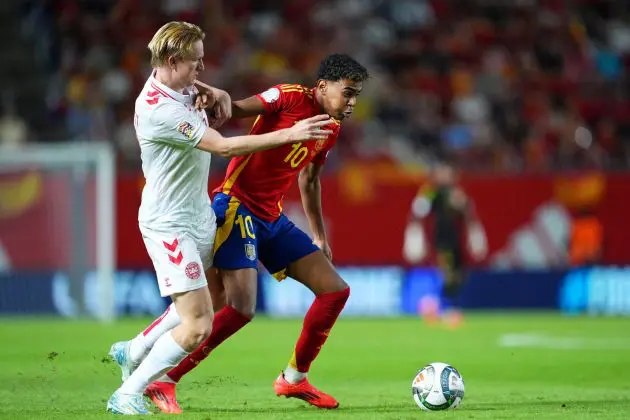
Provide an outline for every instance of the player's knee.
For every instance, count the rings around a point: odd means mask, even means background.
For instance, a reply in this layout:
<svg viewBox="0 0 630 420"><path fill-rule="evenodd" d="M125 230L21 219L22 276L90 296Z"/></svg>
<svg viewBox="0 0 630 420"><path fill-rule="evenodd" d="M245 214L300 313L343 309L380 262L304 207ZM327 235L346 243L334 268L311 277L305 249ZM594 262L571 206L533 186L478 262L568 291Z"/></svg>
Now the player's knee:
<svg viewBox="0 0 630 420"><path fill-rule="evenodd" d="M339 292L343 291L347 289L348 293L348 297L350 289L349 285L338 275L340 274L334 273L336 274L334 279L329 283L331 284L330 288L330 292Z"/></svg>
<svg viewBox="0 0 630 420"><path fill-rule="evenodd" d="M254 318L256 311L256 304L255 300L253 301L245 299L237 299L232 302L231 305L234 309L244 316L250 319L250 320Z"/></svg>
<svg viewBox="0 0 630 420"><path fill-rule="evenodd" d="M338 286L340 290L344 290L347 289L348 291L348 295L349 297L350 287L340 276L339 278L339 286Z"/></svg>
<svg viewBox="0 0 630 420"><path fill-rule="evenodd" d="M339 278L339 282L334 283L334 286L330 286L326 289L320 293L316 293L317 296L328 295L340 304L345 305L350 295L350 286L346 282Z"/></svg>
<svg viewBox="0 0 630 420"><path fill-rule="evenodd" d="M342 281L345 286L339 293L340 295L340 300L345 304L349 298L350 294L350 286L342 280Z"/></svg>
<svg viewBox="0 0 630 420"><path fill-rule="evenodd" d="M248 308L244 308L240 310L237 309L241 314L251 320L252 319L254 318L256 313L255 308L249 307Z"/></svg>
<svg viewBox="0 0 630 420"><path fill-rule="evenodd" d="M203 316L200 316L193 319L187 324L186 333L186 343L189 348L195 348L205 340L210 334L212 330L213 315L214 314L210 313Z"/></svg>
<svg viewBox="0 0 630 420"><path fill-rule="evenodd" d="M204 341L210 334L212 330L212 322L208 322L206 323L201 323L193 327L190 332L190 340L194 347L196 347Z"/></svg>
<svg viewBox="0 0 630 420"><path fill-rule="evenodd" d="M252 320L255 315L256 307L256 294L254 290L249 291L245 291L242 289L237 290L235 289L229 289L226 299L229 305L233 307L237 311L241 314Z"/></svg>

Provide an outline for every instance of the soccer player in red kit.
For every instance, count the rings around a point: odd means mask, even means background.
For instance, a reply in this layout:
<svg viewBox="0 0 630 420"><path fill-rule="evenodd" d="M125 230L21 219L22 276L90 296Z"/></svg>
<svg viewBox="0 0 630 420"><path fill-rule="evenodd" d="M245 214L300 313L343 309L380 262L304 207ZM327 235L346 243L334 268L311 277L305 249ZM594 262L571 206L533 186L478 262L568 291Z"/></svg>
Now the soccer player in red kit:
<svg viewBox="0 0 630 420"><path fill-rule="evenodd" d="M322 213L319 176L328 152L335 145L342 120L350 116L369 73L364 67L346 54L332 54L321 62L315 88L286 84L274 86L262 93L233 103L233 117L259 116L251 129L252 134L266 133L292 126L299 121L321 113L329 114L335 121L325 128L334 131L327 139L314 142L298 142L271 150L231 159L222 185L215 190L212 205L216 214L218 227L215 243L214 265L220 275L210 287L216 291L224 287L224 296L220 298L213 292L213 301L225 299L226 305L215 314L211 335L178 366L150 386L146 393L162 411L172 413L182 412L175 398L175 386L182 376L198 365L217 346L251 321L255 313L257 289L257 260L261 262L279 282L288 276L302 283L315 294L315 299L305 317L302 330L288 364L273 384L277 396L299 398L317 407L333 409L339 406L336 399L312 386L307 379L307 374L349 297L350 289L331 264L332 253L326 237ZM297 175L304 209L313 235L312 239L293 224L282 212L282 200Z"/></svg>

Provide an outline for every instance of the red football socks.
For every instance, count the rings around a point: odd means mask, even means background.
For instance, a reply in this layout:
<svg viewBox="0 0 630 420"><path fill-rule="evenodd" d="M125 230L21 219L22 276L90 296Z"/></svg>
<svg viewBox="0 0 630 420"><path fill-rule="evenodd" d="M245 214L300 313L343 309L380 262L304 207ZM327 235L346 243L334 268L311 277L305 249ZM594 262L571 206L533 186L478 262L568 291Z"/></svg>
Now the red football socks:
<svg viewBox="0 0 630 420"><path fill-rule="evenodd" d="M252 320L245 316L232 307L228 305L215 314L211 333L196 349L180 362L178 366L170 370L167 374L169 378L178 383L182 377L193 369L210 354L210 352Z"/></svg>
<svg viewBox="0 0 630 420"><path fill-rule="evenodd" d="M350 294L350 289L347 288L341 291L323 294L316 297L305 317L301 334L297 342L294 353L289 365L300 372L308 372L311 364L317 356L328 337L330 331L344 307L347 300Z"/></svg>

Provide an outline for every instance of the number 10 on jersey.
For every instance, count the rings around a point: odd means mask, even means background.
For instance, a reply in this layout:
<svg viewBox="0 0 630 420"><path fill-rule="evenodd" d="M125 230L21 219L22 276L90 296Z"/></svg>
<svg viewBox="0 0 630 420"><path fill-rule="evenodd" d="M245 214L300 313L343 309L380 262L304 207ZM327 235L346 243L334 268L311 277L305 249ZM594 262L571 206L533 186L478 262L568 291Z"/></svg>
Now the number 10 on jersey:
<svg viewBox="0 0 630 420"><path fill-rule="evenodd" d="M249 238L255 239L255 235L254 230L253 223L252 219L250 215L245 216L245 219L240 213L236 219L235 223L239 226L242 238L251 237Z"/></svg>
<svg viewBox="0 0 630 420"><path fill-rule="evenodd" d="M296 168L305 159L308 154L308 149L306 146L302 146L302 143L292 143L292 149L283 161L289 163L292 168Z"/></svg>

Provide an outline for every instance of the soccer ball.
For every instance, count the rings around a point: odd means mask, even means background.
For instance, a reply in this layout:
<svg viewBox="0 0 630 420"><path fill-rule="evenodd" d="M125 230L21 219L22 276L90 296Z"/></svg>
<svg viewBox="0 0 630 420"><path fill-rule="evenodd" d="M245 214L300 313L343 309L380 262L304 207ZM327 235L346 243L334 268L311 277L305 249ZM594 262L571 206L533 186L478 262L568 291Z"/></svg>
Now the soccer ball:
<svg viewBox="0 0 630 420"><path fill-rule="evenodd" d="M437 411L457 408L461 403L464 397L464 382L462 377L458 371L453 367L445 363L437 362L433 362L421 369L415 377L412 383L412 394L416 403L421 409L429 411Z"/></svg>

